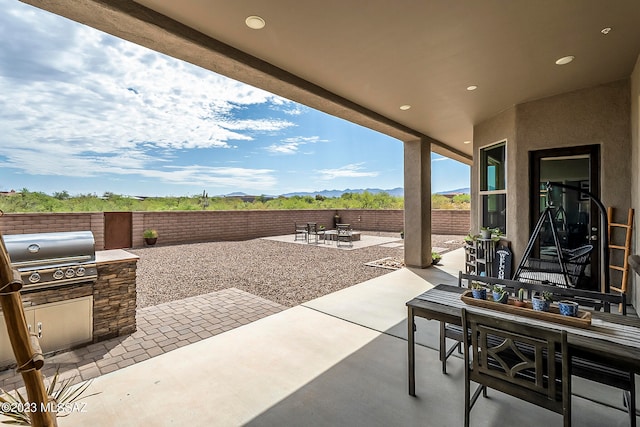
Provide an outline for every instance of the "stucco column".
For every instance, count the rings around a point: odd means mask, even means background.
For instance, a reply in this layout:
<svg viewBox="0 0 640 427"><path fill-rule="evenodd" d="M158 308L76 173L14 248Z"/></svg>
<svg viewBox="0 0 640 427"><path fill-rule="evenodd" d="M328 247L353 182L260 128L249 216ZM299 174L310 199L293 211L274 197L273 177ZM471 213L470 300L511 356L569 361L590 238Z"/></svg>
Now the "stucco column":
<svg viewBox="0 0 640 427"><path fill-rule="evenodd" d="M410 267L424 268L431 266L431 143L429 138L422 138L421 140L404 141L404 228L405 233L404 246L405 264Z"/></svg>

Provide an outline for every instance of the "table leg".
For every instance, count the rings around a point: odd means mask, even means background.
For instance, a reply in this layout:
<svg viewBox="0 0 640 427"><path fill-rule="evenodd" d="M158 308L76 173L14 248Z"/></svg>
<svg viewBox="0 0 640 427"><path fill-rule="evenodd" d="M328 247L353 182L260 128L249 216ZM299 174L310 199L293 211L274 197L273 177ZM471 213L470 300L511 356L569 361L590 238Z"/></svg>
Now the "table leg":
<svg viewBox="0 0 640 427"><path fill-rule="evenodd" d="M409 391L409 395L416 396L415 391L415 329L413 307L408 307L407 325L408 327L408 371Z"/></svg>

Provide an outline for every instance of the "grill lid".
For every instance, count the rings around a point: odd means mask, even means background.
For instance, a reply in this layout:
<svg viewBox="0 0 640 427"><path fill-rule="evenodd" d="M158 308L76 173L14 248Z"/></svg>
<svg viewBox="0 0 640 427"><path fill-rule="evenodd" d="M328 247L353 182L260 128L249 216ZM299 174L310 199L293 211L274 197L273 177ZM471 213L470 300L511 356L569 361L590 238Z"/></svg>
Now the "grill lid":
<svg viewBox="0 0 640 427"><path fill-rule="evenodd" d="M95 261L95 240L91 231L76 231L72 232L64 232L4 235L4 241L12 263L15 268L22 267L61 264L72 262L79 263Z"/></svg>

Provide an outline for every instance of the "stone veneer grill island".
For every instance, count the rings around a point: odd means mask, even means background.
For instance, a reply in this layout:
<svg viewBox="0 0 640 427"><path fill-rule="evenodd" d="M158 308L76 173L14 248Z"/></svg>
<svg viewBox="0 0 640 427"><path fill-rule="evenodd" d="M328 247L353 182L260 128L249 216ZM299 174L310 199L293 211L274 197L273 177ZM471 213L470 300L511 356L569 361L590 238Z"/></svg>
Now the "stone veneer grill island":
<svg viewBox="0 0 640 427"><path fill-rule="evenodd" d="M42 322L42 339L41 344L45 353L56 352L133 333L136 329L136 272L138 257L123 250L96 251L96 260L98 275L96 282L86 282L20 291L29 323L29 313L36 312L36 318L31 328L36 331ZM4 325L0 331L0 369L15 363ZM81 331L67 339L58 337L55 343L49 345L47 339L52 335L60 335L60 329L65 327L64 321L71 322L74 328L81 324ZM44 316L41 322L37 322L38 311L46 312L61 306L63 320L59 320ZM76 302L81 305L76 317L68 311L73 310Z"/></svg>

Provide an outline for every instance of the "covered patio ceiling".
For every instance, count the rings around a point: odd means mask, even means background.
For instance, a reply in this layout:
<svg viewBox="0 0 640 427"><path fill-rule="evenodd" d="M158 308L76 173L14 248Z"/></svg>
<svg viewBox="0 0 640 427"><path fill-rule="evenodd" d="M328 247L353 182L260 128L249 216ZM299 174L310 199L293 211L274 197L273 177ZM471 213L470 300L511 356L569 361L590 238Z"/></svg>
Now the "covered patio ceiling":
<svg viewBox="0 0 640 427"><path fill-rule="evenodd" d="M163 0L86 0L75 2L55 2L43 0L22 0L28 3L282 96L406 141L426 136L433 139L433 151L470 164L472 153L473 126L516 104L629 77L640 52L640 2L636 0L462 0L394 1L380 0L358 1L328 0L319 2L288 0L245 0L241 1ZM252 15L261 16L267 24L260 31L248 28L244 19ZM556 65L555 60L570 55L576 58L568 65ZM411 109L401 110L402 105L410 105Z"/></svg>

